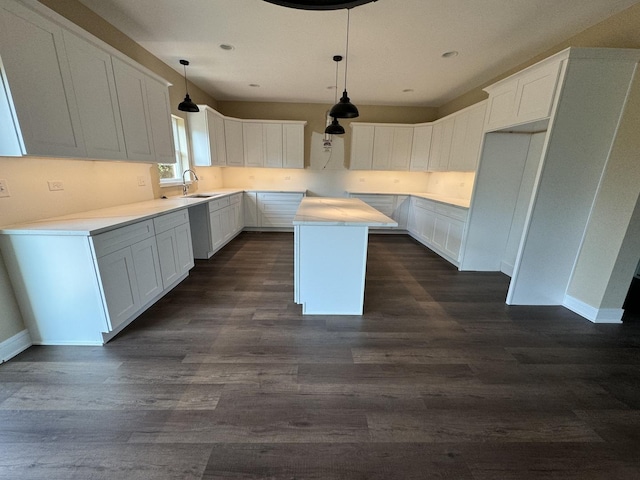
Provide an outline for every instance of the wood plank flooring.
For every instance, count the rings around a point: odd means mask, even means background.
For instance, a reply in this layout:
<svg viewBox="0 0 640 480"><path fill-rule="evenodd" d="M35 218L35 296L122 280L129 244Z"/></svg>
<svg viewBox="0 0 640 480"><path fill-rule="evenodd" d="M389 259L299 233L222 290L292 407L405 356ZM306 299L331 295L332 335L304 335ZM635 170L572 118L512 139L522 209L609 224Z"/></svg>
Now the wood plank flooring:
<svg viewBox="0 0 640 480"><path fill-rule="evenodd" d="M285 233L243 233L210 261L198 261L188 278L105 347L33 347L0 367L0 479L125 479L129 480L256 479L454 479L458 480L599 479L639 479L640 471L640 324L595 325L560 307L508 307L504 303L509 278L497 273L462 273L406 236L371 235L363 317L301 316L301 308L293 303L293 235Z"/></svg>

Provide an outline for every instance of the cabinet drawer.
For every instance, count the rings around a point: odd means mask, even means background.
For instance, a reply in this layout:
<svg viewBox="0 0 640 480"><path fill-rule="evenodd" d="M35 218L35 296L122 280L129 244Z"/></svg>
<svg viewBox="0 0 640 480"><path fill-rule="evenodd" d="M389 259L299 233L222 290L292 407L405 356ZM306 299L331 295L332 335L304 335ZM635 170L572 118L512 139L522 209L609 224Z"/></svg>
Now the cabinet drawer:
<svg viewBox="0 0 640 480"><path fill-rule="evenodd" d="M436 209L436 204L430 200L414 197L414 205L417 207L428 210L435 211Z"/></svg>
<svg viewBox="0 0 640 480"><path fill-rule="evenodd" d="M140 222L110 231L91 237L96 254L98 258L121 249L132 245L138 242L151 237L155 235L153 220L148 220Z"/></svg>
<svg viewBox="0 0 640 480"><path fill-rule="evenodd" d="M240 203L242 199L242 193L237 193L230 196L229 197L229 203L232 204Z"/></svg>
<svg viewBox="0 0 640 480"><path fill-rule="evenodd" d="M230 205L229 198L230 197L223 197L209 202L208 205L209 212L213 212L221 209Z"/></svg>
<svg viewBox="0 0 640 480"><path fill-rule="evenodd" d="M282 192L258 192L258 200L262 202L275 202L290 203L294 203L298 204L303 199L303 194Z"/></svg>
<svg viewBox="0 0 640 480"><path fill-rule="evenodd" d="M175 227L189 222L188 209L184 209L179 211L159 216L153 219L154 226L156 233L161 233Z"/></svg>
<svg viewBox="0 0 640 480"><path fill-rule="evenodd" d="M361 200L370 206L388 216L392 216L394 212L395 208L395 195L379 195L367 194L363 195L359 194L355 194L351 197L357 198Z"/></svg>
<svg viewBox="0 0 640 480"><path fill-rule="evenodd" d="M447 216L454 219L462 221L466 221L467 211L451 206L447 205L437 204L436 207L436 213Z"/></svg>

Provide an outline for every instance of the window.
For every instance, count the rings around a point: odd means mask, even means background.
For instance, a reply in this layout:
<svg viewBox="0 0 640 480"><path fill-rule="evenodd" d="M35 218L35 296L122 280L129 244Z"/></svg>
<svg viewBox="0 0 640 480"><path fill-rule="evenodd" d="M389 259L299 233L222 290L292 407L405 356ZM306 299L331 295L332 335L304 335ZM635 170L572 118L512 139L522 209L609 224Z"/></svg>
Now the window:
<svg viewBox="0 0 640 480"><path fill-rule="evenodd" d="M160 186L173 186L178 183L182 184L182 173L186 170L190 168L189 155L185 123L184 118L173 115L171 116L176 158L176 163L172 164L158 164L160 176Z"/></svg>

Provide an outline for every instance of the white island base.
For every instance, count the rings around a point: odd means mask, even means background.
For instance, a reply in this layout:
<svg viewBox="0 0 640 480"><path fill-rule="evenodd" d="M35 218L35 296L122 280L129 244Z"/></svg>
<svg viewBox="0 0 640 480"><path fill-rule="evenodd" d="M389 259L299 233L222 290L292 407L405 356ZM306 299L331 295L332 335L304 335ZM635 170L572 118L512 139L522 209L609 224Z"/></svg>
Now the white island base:
<svg viewBox="0 0 640 480"><path fill-rule="evenodd" d="M302 304L303 314L350 315L362 315L363 311L368 237L369 226L384 227L398 226L396 222L358 199L307 197L301 203L294 221L294 235L295 303Z"/></svg>

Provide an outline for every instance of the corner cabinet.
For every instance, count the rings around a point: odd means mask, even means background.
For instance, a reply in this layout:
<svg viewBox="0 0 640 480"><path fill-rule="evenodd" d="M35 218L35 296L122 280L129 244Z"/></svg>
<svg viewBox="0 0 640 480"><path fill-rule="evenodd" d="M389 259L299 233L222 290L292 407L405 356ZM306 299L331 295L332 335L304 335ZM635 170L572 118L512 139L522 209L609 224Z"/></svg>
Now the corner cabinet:
<svg viewBox="0 0 640 480"><path fill-rule="evenodd" d="M263 168L304 168L304 121L244 120L224 116L207 105L199 105L200 112L188 114L191 143L196 166L229 166Z"/></svg>
<svg viewBox="0 0 640 480"><path fill-rule="evenodd" d="M456 266L459 266L462 242L468 211L467 209L418 197L412 197L408 223L408 230L411 236Z"/></svg>
<svg viewBox="0 0 640 480"><path fill-rule="evenodd" d="M6 0L0 7L0 118L6 127L0 133L0 155L17 156L27 155L145 161L149 162L174 163L175 157L171 127L168 83L114 49L41 4L31 3L27 6L15 0Z"/></svg>
<svg viewBox="0 0 640 480"><path fill-rule="evenodd" d="M300 203L305 195L305 192L279 192L257 191L248 191L244 193L244 226L250 230L260 230L293 231L293 226L292 222Z"/></svg>

